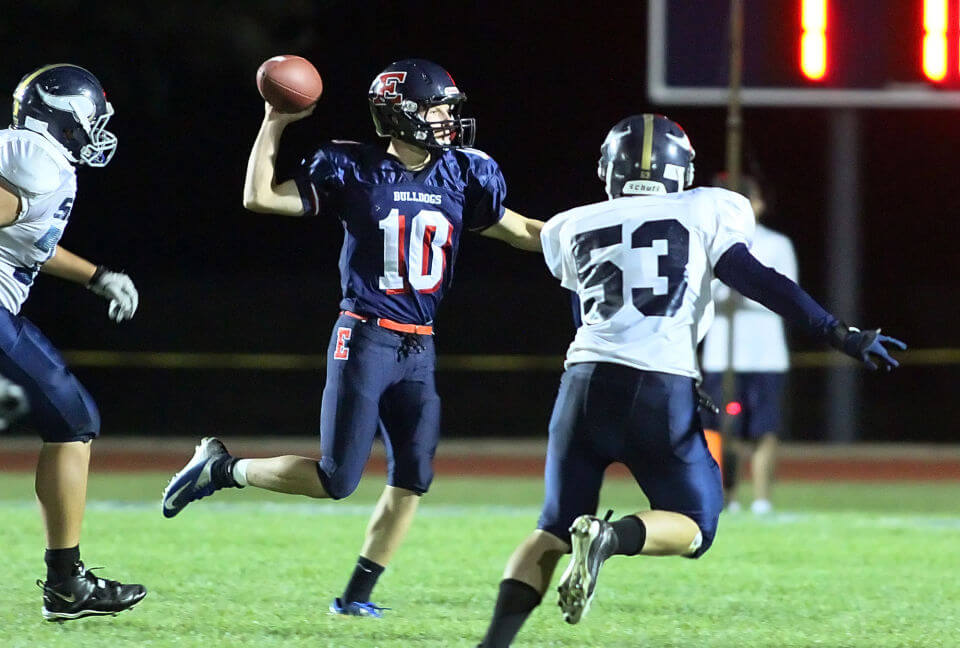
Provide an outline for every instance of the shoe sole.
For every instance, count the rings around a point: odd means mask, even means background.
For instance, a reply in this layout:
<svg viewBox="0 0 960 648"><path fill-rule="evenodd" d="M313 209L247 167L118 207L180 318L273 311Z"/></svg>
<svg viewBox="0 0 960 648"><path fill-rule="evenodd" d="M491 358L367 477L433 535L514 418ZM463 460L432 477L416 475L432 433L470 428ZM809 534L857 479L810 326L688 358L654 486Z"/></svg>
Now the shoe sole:
<svg viewBox="0 0 960 648"><path fill-rule="evenodd" d="M592 582L587 565L590 546L599 533L601 527L588 516L581 516L575 520L570 529L571 534L572 554L571 560L561 578L558 588L558 602L566 622L570 624L577 624L587 612L593 597L591 593Z"/></svg>
<svg viewBox="0 0 960 648"><path fill-rule="evenodd" d="M204 437L196 447L194 454L189 462L179 471L172 478L162 493L161 507L164 517L171 518L175 516L184 509L189 502L180 507L175 509L171 509L167 507L167 500L173 486L187 473L207 460L210 456L207 449L210 444L216 438L212 437Z"/></svg>
<svg viewBox="0 0 960 648"><path fill-rule="evenodd" d="M332 616L341 617L367 618L382 619L382 615L368 613L358 614L354 614L344 611L339 611L331 605L328 608L328 615Z"/></svg>
<svg viewBox="0 0 960 648"><path fill-rule="evenodd" d="M146 592L142 597L127 607L122 610L112 611L83 610L75 613L52 612L43 607L41 610L44 619L49 622L63 622L93 616L116 616L122 612L130 610L146 597Z"/></svg>

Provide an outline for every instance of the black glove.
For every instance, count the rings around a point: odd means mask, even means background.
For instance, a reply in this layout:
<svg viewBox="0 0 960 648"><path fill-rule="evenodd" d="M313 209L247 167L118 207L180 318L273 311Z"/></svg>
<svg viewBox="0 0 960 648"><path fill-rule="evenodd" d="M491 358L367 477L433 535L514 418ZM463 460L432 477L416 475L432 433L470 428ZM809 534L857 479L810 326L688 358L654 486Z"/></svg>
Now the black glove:
<svg viewBox="0 0 960 648"><path fill-rule="evenodd" d="M898 339L880 334L880 329L861 330L839 322L831 331L829 337L830 345L855 359L862 362L871 370L876 370L881 367L887 372L900 365L889 353L884 345L888 344L905 350L908 346Z"/></svg>

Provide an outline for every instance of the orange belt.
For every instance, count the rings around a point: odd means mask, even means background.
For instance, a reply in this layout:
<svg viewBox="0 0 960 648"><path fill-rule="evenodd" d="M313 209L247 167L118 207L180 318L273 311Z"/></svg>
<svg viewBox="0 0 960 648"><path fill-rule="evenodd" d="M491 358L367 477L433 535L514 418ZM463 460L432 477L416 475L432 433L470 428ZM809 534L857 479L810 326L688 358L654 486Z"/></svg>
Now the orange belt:
<svg viewBox="0 0 960 648"><path fill-rule="evenodd" d="M426 325L405 324L384 318L375 318L363 316L350 311L342 311L340 313L365 322L369 320L373 321L379 326L386 329L402 333L410 333L424 335L432 335L433 331L432 326Z"/></svg>

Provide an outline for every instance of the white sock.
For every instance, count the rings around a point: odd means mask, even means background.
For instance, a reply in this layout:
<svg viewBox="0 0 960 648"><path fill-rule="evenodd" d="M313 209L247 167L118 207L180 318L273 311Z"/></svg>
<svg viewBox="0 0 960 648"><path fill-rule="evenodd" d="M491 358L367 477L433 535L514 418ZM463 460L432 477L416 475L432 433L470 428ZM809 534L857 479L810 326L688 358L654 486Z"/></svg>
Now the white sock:
<svg viewBox="0 0 960 648"><path fill-rule="evenodd" d="M239 486L248 486L247 475L247 469L251 459L239 459L234 465L232 469L232 476Z"/></svg>

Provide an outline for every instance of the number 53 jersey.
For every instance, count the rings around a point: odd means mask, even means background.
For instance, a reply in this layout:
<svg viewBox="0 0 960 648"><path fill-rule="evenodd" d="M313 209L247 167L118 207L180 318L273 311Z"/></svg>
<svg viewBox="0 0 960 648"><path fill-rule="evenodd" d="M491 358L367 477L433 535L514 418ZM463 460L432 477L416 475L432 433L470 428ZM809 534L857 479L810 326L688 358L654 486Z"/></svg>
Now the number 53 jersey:
<svg viewBox="0 0 960 648"><path fill-rule="evenodd" d="M409 324L430 324L445 291L451 285L460 236L463 228L479 231L499 222L504 212L505 182L496 161L476 149L454 149L434 153L427 166L415 171L407 169L397 158L374 146L347 142L333 142L321 147L312 158L304 161L295 178L306 214L334 216L340 219L345 233L340 258L342 293L341 309Z"/></svg>
<svg viewBox="0 0 960 648"><path fill-rule="evenodd" d="M582 323L567 353L566 366L582 362L611 362L645 370L676 374L700 379L695 350L713 319L714 310L710 287L715 264L730 247L741 242L749 247L756 221L747 198L725 189L708 187L663 195L623 197L562 212L551 219L541 232L545 260L552 274L579 296Z"/></svg>

